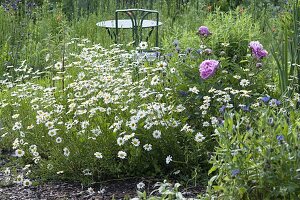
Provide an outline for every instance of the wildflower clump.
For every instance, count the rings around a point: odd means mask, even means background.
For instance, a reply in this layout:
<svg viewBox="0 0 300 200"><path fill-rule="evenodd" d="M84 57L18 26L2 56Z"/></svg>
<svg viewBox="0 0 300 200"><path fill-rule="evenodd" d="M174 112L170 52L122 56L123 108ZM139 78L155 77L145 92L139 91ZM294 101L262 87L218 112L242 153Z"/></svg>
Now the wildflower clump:
<svg viewBox="0 0 300 200"><path fill-rule="evenodd" d="M29 80L21 84L7 80L0 82L8 97L9 101L4 97L0 99L2 120L6 122L4 127L0 131L0 136L13 146L18 161L34 162L35 174L41 174L46 178L69 179L77 181L88 180L92 181L110 177L149 175L170 171L170 169L192 172L192 167L188 169L177 163L186 162L185 151L185 146L193 146L191 155L195 155L193 163L199 163L198 150L201 143L194 141L197 131L192 131L184 137L181 130L186 120L184 116L185 108L176 98L173 77L176 72L171 71L173 67L165 60L155 60L150 62L142 58L136 59L139 53L125 51L118 46L114 46L109 50L97 45L88 44L78 41L79 45L75 43L69 44L84 46L79 54L72 53L64 62L65 71L63 75L58 73L48 79L41 77L42 84ZM62 90L62 83L63 78L65 86ZM166 147L172 146L172 149Z"/></svg>

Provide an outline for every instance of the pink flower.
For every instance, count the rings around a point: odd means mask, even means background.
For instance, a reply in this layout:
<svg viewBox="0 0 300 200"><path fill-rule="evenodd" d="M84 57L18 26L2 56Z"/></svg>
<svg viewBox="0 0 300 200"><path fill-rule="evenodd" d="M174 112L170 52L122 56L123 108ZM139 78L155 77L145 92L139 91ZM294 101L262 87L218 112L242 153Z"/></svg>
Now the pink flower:
<svg viewBox="0 0 300 200"><path fill-rule="evenodd" d="M216 71L219 66L219 62L215 60L206 60L202 62L199 67L199 70L201 78L205 80L214 75Z"/></svg>
<svg viewBox="0 0 300 200"><path fill-rule="evenodd" d="M258 41L251 41L249 44L249 48L251 49L252 53L252 54L255 58L259 60L267 56L268 54L268 53L264 48L263 50L263 45L259 43L261 42Z"/></svg>
<svg viewBox="0 0 300 200"><path fill-rule="evenodd" d="M198 30L198 34L201 36L206 37L210 35L211 33L208 28L209 27L204 26L200 26Z"/></svg>

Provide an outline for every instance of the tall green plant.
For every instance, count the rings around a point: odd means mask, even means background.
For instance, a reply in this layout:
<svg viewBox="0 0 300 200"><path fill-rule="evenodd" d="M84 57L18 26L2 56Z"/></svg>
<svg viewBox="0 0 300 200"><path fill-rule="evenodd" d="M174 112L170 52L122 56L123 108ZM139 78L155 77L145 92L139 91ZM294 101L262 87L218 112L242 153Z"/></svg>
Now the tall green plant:
<svg viewBox="0 0 300 200"><path fill-rule="evenodd" d="M299 46L300 38L300 30L299 26L300 20L300 10L299 1L297 0L293 3L292 8L293 8L291 13L285 13L281 18L280 25L282 30L274 41L279 41L272 44L272 53L277 65L278 72L279 76L279 83L280 89L282 94L288 93L289 95L299 87L295 83L300 83L300 70L295 66L299 66L300 62L300 50Z"/></svg>

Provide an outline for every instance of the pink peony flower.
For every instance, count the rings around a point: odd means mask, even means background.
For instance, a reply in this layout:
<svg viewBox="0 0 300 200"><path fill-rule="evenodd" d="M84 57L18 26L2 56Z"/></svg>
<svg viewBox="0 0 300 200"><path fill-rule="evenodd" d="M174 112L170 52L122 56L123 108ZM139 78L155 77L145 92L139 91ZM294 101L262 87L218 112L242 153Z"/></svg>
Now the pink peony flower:
<svg viewBox="0 0 300 200"><path fill-rule="evenodd" d="M211 33L208 28L209 27L204 26L200 26L198 30L198 34L201 36L206 37L210 35Z"/></svg>
<svg viewBox="0 0 300 200"><path fill-rule="evenodd" d="M219 62L215 60L206 60L202 62L199 67L199 70L201 78L205 80L214 75L216 71L219 66Z"/></svg>
<svg viewBox="0 0 300 200"><path fill-rule="evenodd" d="M259 43L261 42L258 41L251 41L249 44L249 48L251 49L252 53L252 54L255 58L259 60L267 56L268 54L268 53L264 48L263 50L263 45Z"/></svg>

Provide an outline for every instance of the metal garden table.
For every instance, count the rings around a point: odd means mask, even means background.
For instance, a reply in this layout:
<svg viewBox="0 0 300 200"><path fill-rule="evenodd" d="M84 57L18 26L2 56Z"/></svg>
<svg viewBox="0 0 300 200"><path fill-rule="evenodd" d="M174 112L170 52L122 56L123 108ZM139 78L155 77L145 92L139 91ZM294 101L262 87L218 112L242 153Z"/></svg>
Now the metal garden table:
<svg viewBox="0 0 300 200"><path fill-rule="evenodd" d="M105 28L108 32L110 38L116 42L114 43L118 43L119 37L119 29L132 29L132 36L136 46L140 43L139 42L143 41L143 35L142 33L143 29L150 29L146 38L147 42L149 38L154 30L155 28L156 30L156 46L158 46L158 27L162 25L162 24L159 20L159 14L158 12L153 10L137 9L127 9L123 10L116 10L115 15L115 20L110 20L98 22L96 25ZM119 14L121 13L125 13L129 18L130 19L119 19ZM156 20L152 20L144 19L150 14L154 14L156 18L154 19Z"/></svg>

